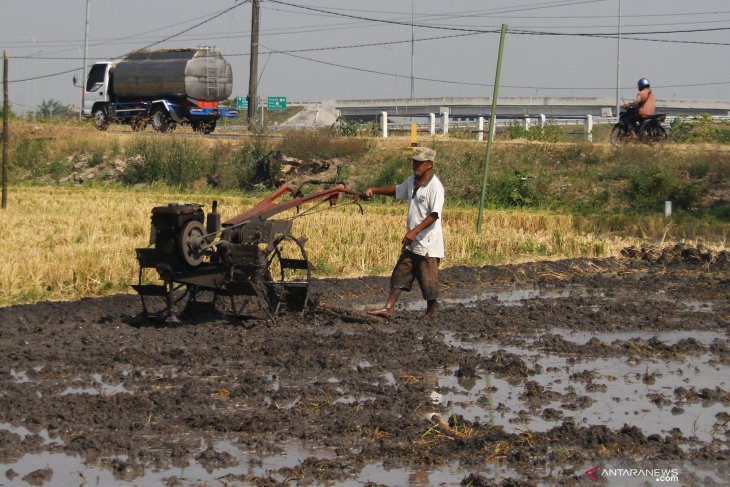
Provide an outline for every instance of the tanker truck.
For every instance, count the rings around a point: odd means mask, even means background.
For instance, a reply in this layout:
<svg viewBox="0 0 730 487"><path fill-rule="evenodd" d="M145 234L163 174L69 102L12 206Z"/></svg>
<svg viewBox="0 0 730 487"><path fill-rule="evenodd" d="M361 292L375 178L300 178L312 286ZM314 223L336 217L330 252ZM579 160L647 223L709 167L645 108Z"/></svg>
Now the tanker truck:
<svg viewBox="0 0 730 487"><path fill-rule="evenodd" d="M142 131L149 123L157 132L169 132L179 125L189 124L196 131L212 133L220 117L236 117L240 112L219 105L220 101L228 99L232 91L232 70L230 65L216 49L207 47L180 49L142 50L133 52L120 59L98 62L91 67L84 88L83 115L92 118L96 129L106 130L111 123L130 125L134 131Z"/></svg>

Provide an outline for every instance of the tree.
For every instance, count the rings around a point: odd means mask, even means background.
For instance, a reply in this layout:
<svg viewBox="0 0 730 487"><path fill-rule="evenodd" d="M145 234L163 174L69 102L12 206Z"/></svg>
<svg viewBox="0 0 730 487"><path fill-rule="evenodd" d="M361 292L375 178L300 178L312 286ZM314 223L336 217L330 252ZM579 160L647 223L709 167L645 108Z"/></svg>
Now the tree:
<svg viewBox="0 0 730 487"><path fill-rule="evenodd" d="M15 113L12 110L12 104L11 106L8 113L11 119L16 117ZM4 115L4 111L2 103L0 103L0 118L1 120Z"/></svg>
<svg viewBox="0 0 730 487"><path fill-rule="evenodd" d="M53 99L47 100L44 99L41 104L37 108L37 116L42 119L53 119L66 118L72 115L72 111L68 105L65 105L61 102Z"/></svg>

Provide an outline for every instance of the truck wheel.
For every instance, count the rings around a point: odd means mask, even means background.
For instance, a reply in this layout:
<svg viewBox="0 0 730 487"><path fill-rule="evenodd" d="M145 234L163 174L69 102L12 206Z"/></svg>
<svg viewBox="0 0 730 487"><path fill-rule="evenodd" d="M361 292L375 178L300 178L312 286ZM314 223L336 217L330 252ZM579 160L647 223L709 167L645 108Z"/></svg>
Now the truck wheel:
<svg viewBox="0 0 730 487"><path fill-rule="evenodd" d="M154 109L151 117L153 129L158 132L163 133L167 132L170 128L171 120L169 116L162 107L159 107Z"/></svg>
<svg viewBox="0 0 730 487"><path fill-rule="evenodd" d="M92 117L94 125L98 130L104 131L108 128L109 124L108 118L107 118L105 109L103 107L95 108L92 114Z"/></svg>

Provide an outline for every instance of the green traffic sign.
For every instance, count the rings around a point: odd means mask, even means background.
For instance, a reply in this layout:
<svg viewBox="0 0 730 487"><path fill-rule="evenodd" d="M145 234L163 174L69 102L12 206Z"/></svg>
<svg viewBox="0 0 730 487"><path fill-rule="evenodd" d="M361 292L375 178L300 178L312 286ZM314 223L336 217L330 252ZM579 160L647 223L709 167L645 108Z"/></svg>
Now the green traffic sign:
<svg viewBox="0 0 730 487"><path fill-rule="evenodd" d="M248 109L248 101L247 97L239 96L238 96L236 100L237 108L240 109Z"/></svg>
<svg viewBox="0 0 730 487"><path fill-rule="evenodd" d="M285 110L287 107L287 102L286 97L267 97L267 110Z"/></svg>

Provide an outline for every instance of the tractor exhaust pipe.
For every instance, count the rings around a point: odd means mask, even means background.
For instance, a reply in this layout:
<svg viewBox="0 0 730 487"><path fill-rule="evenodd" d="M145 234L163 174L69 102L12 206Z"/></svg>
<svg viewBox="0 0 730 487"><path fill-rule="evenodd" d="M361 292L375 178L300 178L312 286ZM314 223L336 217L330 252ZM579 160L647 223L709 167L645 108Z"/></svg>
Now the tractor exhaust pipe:
<svg viewBox="0 0 730 487"><path fill-rule="evenodd" d="M206 226L206 231L208 235L206 237L207 243L210 244L215 240L216 234L221 231L221 216L217 209L218 205L217 200L213 200L211 212L207 213Z"/></svg>

